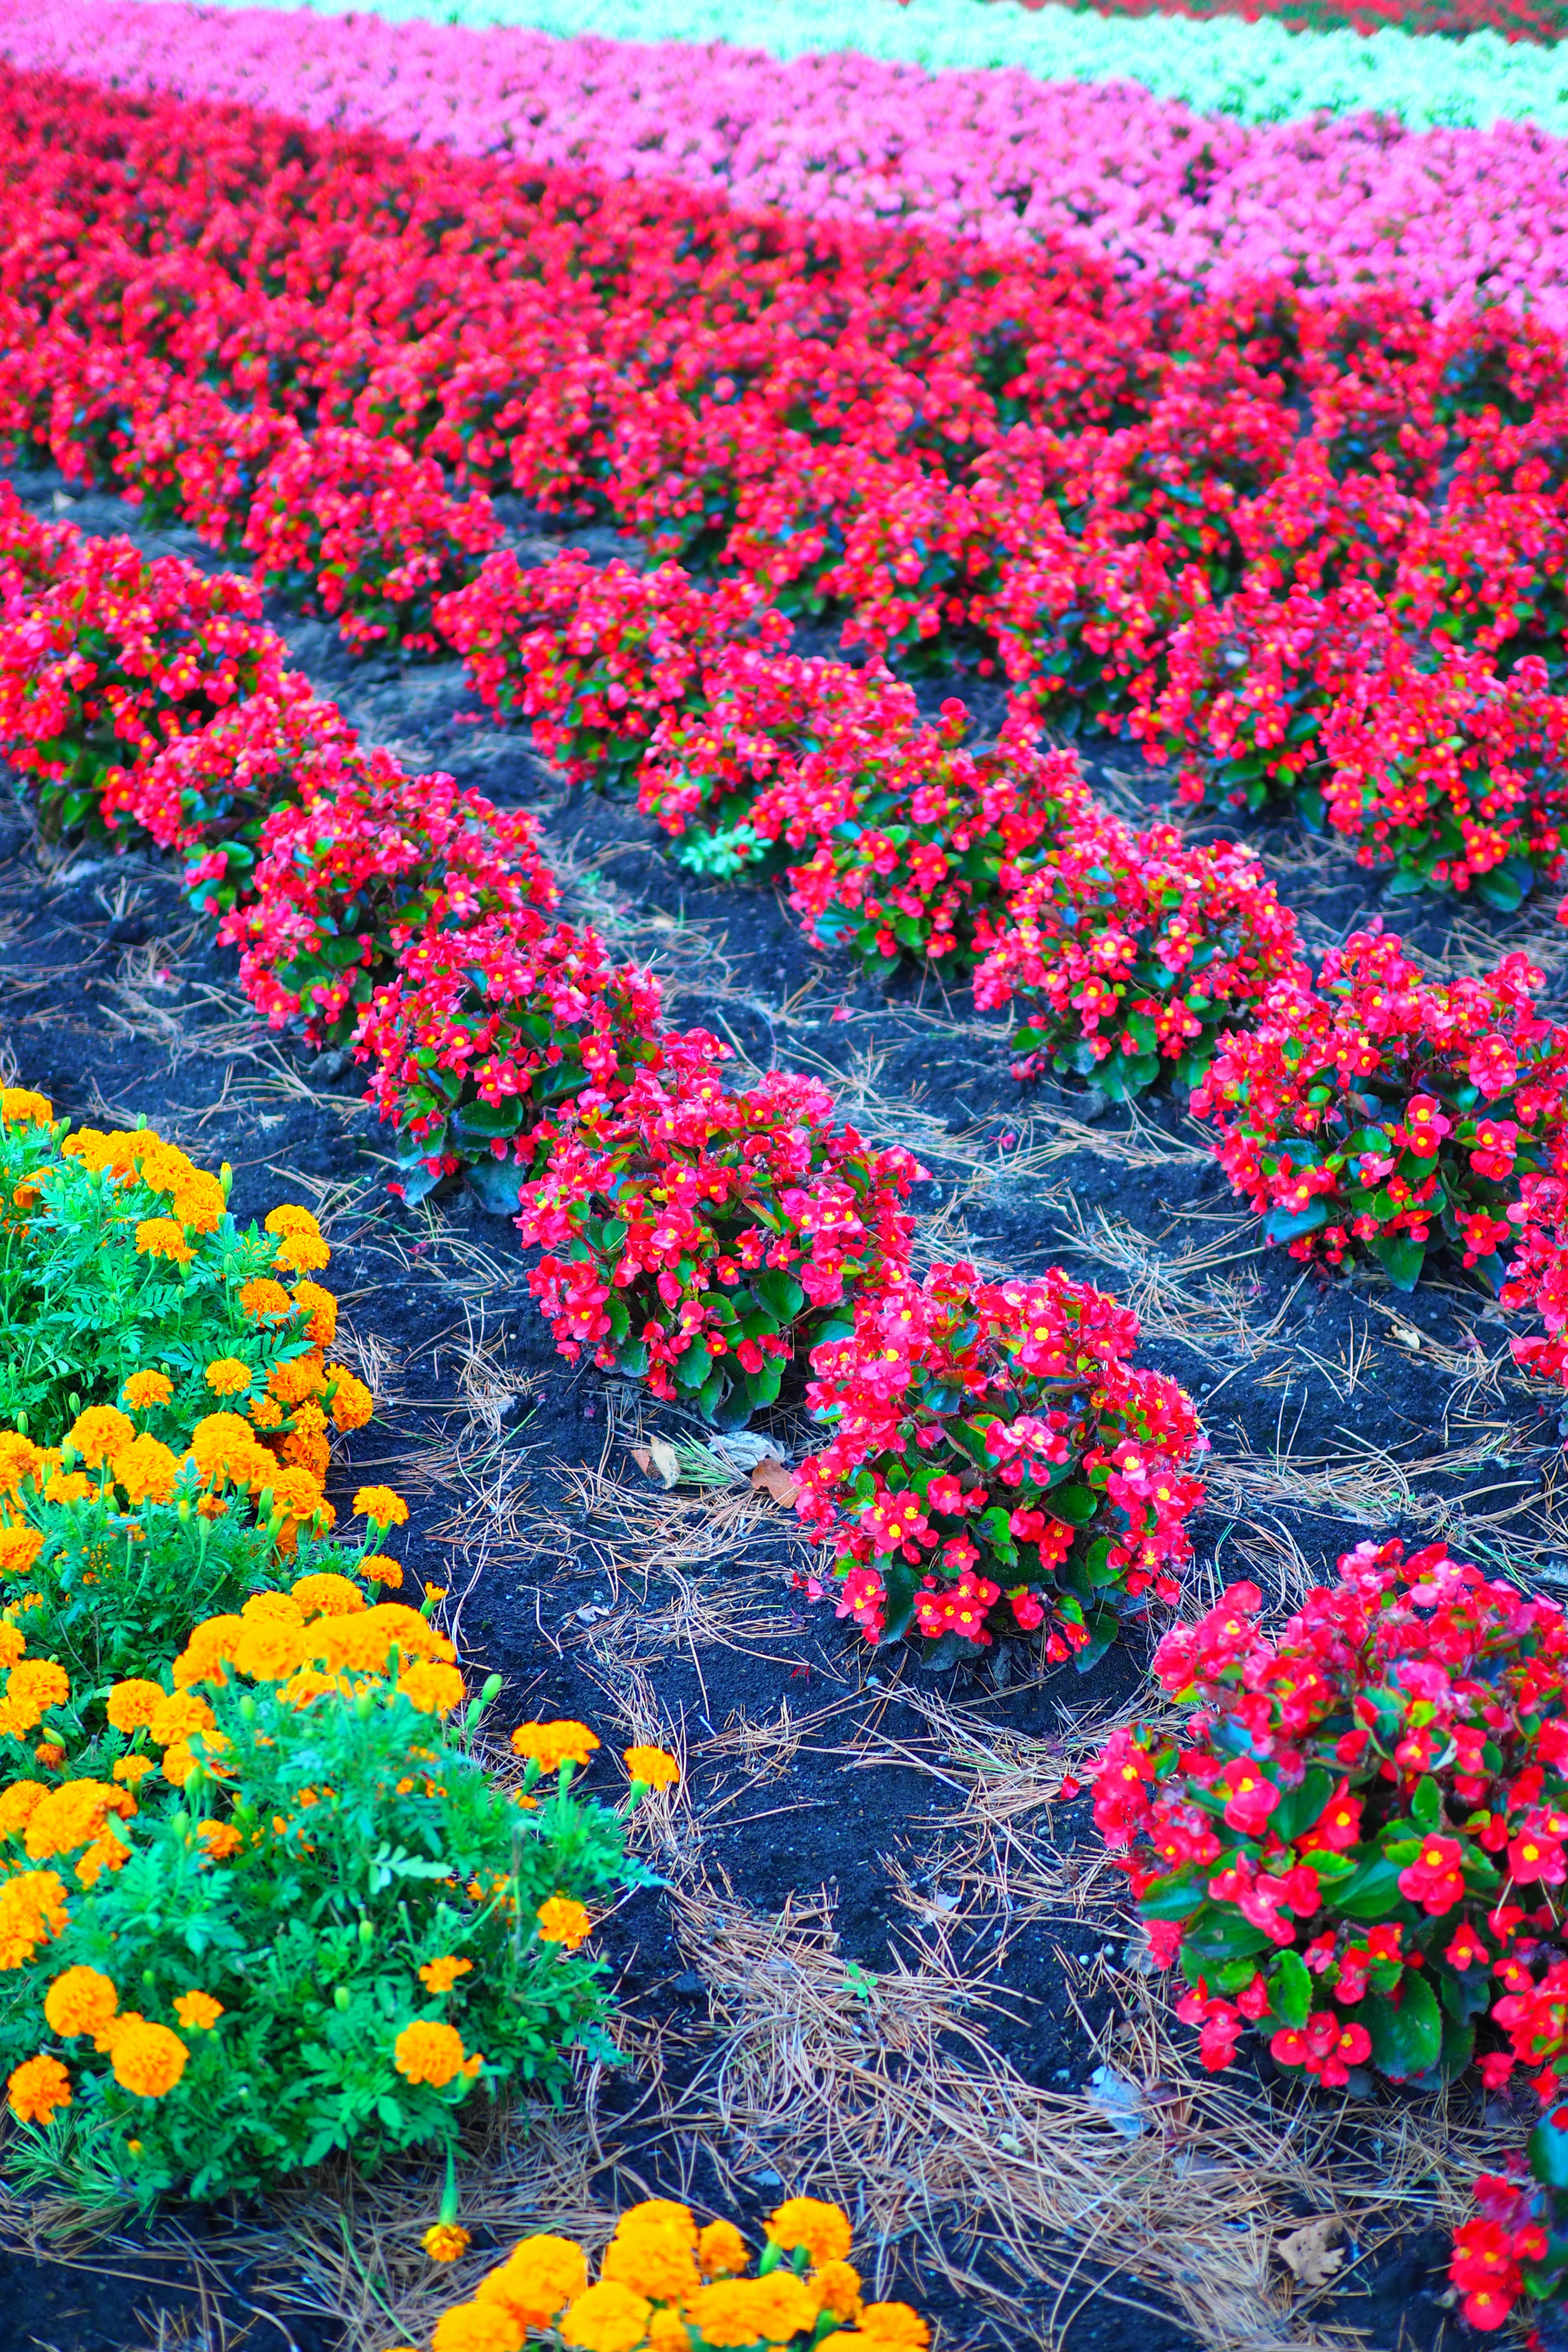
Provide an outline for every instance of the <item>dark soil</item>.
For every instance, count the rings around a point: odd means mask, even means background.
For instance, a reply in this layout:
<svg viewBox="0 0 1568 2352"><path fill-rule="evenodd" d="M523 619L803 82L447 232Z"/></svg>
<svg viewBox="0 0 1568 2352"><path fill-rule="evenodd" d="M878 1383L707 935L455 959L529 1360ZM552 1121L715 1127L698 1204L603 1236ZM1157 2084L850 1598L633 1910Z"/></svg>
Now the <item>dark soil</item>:
<svg viewBox="0 0 1568 2352"><path fill-rule="evenodd" d="M187 913L164 866L139 856L37 848L21 800L0 810L0 1020L21 1076L79 1121L147 1118L207 1164L230 1160L242 1220L310 1182L331 1188L333 1283L359 1339L381 1350L390 1403L337 1470L339 1505L366 1474L400 1483L415 1508L405 1561L452 1593L468 1658L506 1675L505 1721L555 1712L605 1722L635 1663L688 1755L706 1884L759 1918L826 1893L844 1963L873 1980L898 1970L912 1949L909 1887L939 1888L957 1864L962 1790L928 1710L933 1699L987 1740L1019 1734L1068 1762L1141 1692L1148 1641L1136 1630L1084 1678L1013 1644L980 1672L922 1673L910 1657L874 1657L790 1580L806 1559L787 1514L742 1513L729 1557L689 1506L689 1558L632 1540L595 1474L661 1507L626 1451L638 1433L693 1434L678 1418L556 1359L527 1290L517 1234L459 1193L430 1217L388 1199L386 1144L343 1065L244 1021L230 956ZM299 667L377 743L539 814L549 850L601 929L664 971L672 1018L712 1027L759 1066L805 1066L844 1079L858 1121L910 1140L933 1172L917 1202L944 1224L937 1249L1025 1272L1058 1260L1125 1295L1136 1287L1125 1255L1100 1255L1096 1218L1146 1238L1143 1265L1156 1278L1144 1354L1205 1400L1215 1479L1195 1534L1201 1580L1251 1573L1279 1595L1364 1537L1455 1529L1493 1562L1568 1576L1557 1427L1521 1383L1467 1390L1452 1359L1500 1353L1502 1327L1458 1270L1399 1298L1377 1278L1329 1281L1260 1248L1178 1103L1156 1097L1135 1120L1080 1090L1021 1090L1008 1076L1005 1032L913 979L885 992L805 946L781 893L685 876L628 807L568 792L521 738L483 724L456 665L353 664L328 626L277 614ZM359 2341L237 2262L225 2235L266 2215L181 2215L75 2252L0 2255L0 2352L186 2344L321 2352ZM989 2042L1030 2084L1079 2093L1102 2063L1142 1980L1125 1962L1131 1927L1099 1898L1014 1925L1002 1906L964 1900L951 1950L985 1997ZM626 1904L603 1938L637 2034L657 2038L673 2101L710 2058L712 1992L662 1895ZM1310 2304L1313 2324L1360 2330L1372 2347L1433 2346L1447 2325L1440 2228L1352 2235L1342 2279ZM1434 956L1521 937L1523 921L1471 917L1462 941L1443 905L1384 908L1372 878L1284 827L1261 844L1315 950L1380 912ZM635 2067L601 2092L602 2197L672 2192L735 2209L703 2136L655 2131ZM1080 2352L1182 2352L1196 2340L1146 2286L1081 2266L1059 2305L1041 2252L1037 2336ZM460 1456L479 1426L458 1381L470 1340L481 1340L502 1405L480 1437L509 1507L489 1536L465 1501ZM954 2345L1016 2342L934 2272L900 2271L895 2246L884 2290L920 2301ZM1100 1852L1085 1795L1054 1804L1030 1832L1066 1868ZM1160 803L1161 778L1099 740L1087 764L1121 805ZM71 519L216 567L188 533L149 538L115 500L82 498ZM808 1727L778 1775L760 1778L741 1733L805 1720ZM657 1632L695 1591L725 1633L708 1643ZM921 695L964 694L984 732L1000 698L975 680L942 680ZM1186 1254L1229 1235L1219 1274L1170 1272ZM797 1406L773 1415L770 1432L786 1454L809 1442ZM752 2220L782 2193L764 2168L739 2184ZM1333 2144L1354 2164L1369 2131L1350 2102ZM59 508L66 485L43 472L17 483L43 509ZM1065 1116L1077 1148L1045 1158ZM518 540L537 546L537 518L516 514ZM992 2256L967 2252L977 2286Z"/></svg>

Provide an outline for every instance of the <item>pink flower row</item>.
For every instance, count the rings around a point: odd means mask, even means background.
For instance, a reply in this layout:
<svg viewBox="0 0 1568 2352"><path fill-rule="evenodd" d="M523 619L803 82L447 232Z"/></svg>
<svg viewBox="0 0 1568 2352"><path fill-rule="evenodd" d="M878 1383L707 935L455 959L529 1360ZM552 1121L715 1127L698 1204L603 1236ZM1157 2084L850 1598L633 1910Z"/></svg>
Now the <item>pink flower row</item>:
<svg viewBox="0 0 1568 2352"><path fill-rule="evenodd" d="M1476 300L1510 302L1568 325L1568 143L1524 124L1415 131L1370 116L1258 126L1203 115L1132 86L1047 84L1020 71L931 72L845 53L780 61L756 52L551 38L540 34L261 11L205 13L177 5L110 5L108 0L0 0L0 49L20 67L52 68L102 83L225 99L472 153L508 151L534 163L585 163L616 177L672 177L736 201L839 218L906 218L1002 242L1061 233L1126 268L1222 290L1265 272L1323 291L1396 284L1444 312Z"/></svg>

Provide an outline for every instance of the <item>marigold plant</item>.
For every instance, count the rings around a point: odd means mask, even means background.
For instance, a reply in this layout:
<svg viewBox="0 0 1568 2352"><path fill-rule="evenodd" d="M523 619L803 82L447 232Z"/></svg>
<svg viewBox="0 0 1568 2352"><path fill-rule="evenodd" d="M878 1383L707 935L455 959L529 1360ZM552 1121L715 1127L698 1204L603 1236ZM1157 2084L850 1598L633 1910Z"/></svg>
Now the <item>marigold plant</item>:
<svg viewBox="0 0 1568 2352"><path fill-rule="evenodd" d="M1277 1636L1258 1626L1258 1589L1237 1584L1195 1625L1169 1632L1155 1654L1155 1677L1185 1714L1180 1732L1142 1723L1114 1733L1096 1769L1095 1820L1117 1850L1161 1968L1179 1961L1187 1984L1178 2013L1198 2026L1205 2064L1223 2068L1249 2027L1268 2032L1274 2059L1334 2085L1368 2063L1397 2081L1437 2080L1467 2066L1484 2030L1483 2077L1496 2088L1518 2064L1548 2066L1542 2095L1554 2096L1568 2057L1555 1988L1563 1966L1554 1892L1568 1872L1568 1727L1563 1709L1568 1626L1561 1609L1429 1547L1408 1557L1395 1541L1344 1555L1333 1585L1314 1587Z"/></svg>
<svg viewBox="0 0 1568 2352"><path fill-rule="evenodd" d="M984 1283L971 1265L934 1265L922 1283L893 1283L857 1302L853 1330L816 1348L807 1402L830 1433L826 1444L800 1465L797 1511L837 1548L837 1614L853 1619L872 1643L916 1635L942 1657L974 1657L998 1635L1046 1627L1046 1655L1090 1665L1115 1635L1120 1616L1173 1600L1191 1547L1184 1525L1204 1492L1190 1466L1204 1445L1189 1400L1172 1380L1128 1361L1140 1333L1133 1311L1054 1269L1040 1282Z"/></svg>
<svg viewBox="0 0 1568 2352"><path fill-rule="evenodd" d="M1496 1288L1518 1229L1509 1213L1525 1177L1546 1171L1568 1071L1568 1033L1534 1009L1543 975L1517 950L1486 975L1435 982L1407 957L1397 936L1358 933L1324 959L1316 991L1296 977L1277 982L1261 999L1254 1027L1226 1035L1192 1100L1194 1112L1219 1129L1215 1151L1234 1188L1266 1219L1266 1238L1287 1244L1292 1256L1338 1265L1361 1249L1373 1254L1400 1289L1415 1287L1429 1248L1443 1241Z"/></svg>

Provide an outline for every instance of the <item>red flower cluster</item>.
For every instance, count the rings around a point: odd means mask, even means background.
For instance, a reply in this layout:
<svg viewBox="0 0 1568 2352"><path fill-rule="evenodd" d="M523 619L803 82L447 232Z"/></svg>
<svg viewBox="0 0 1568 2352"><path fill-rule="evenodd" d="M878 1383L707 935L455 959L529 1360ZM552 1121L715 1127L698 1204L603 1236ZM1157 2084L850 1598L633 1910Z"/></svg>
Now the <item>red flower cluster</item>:
<svg viewBox="0 0 1568 2352"><path fill-rule="evenodd" d="M1185 848L1173 827L1132 828L1092 804L1076 811L1048 855L1035 864L998 916L984 923L973 996L983 1010L1023 999L1026 1015L1015 1038L1014 1076L1027 1079L1048 1068L1089 1076L1113 1100L1135 1095L1167 1073L1191 1087L1209 1066L1222 1029L1249 1019L1275 982L1309 988L1294 922L1250 852L1231 844Z"/></svg>
<svg viewBox="0 0 1568 2352"><path fill-rule="evenodd" d="M1032 1630L1049 1619L1046 1655L1091 1664L1116 1633L1119 1609L1175 1600L1179 1571L1191 1554L1184 1524L1203 1493L1188 1466L1202 1445L1190 1401L1173 1381L1129 1363L1140 1329L1133 1312L1055 1269L1037 1282L983 1283L972 1266L953 1264L875 1291L857 1302L853 1329L816 1348L807 1402L832 1431L827 1444L801 1466L797 1510L837 1544L838 1615L852 1617L874 1643L913 1632L959 1655L973 1655L1000 1632Z"/></svg>
<svg viewBox="0 0 1568 2352"><path fill-rule="evenodd" d="M763 654L781 652L790 640L789 624L747 583L734 583L705 591L673 563L644 574L617 560L596 571L580 551L572 551L534 570L523 570L509 550L489 559L472 585L444 599L436 617L442 633L464 657L469 680L497 717L531 719L537 746L572 778L615 790L630 783L660 716L673 706L684 713L705 707L707 667L735 645L753 646Z"/></svg>
<svg viewBox="0 0 1568 2352"><path fill-rule="evenodd" d="M1482 2061L1488 2083L1500 2083L1516 2062L1568 2065L1568 1998L1553 1891L1568 1875L1568 1624L1556 1602L1532 1599L1431 1547L1406 1559L1397 1542L1345 1555L1334 1585L1313 1588L1276 1640L1258 1628L1258 1590L1237 1584L1195 1624L1166 1634L1153 1665L1162 1687L1189 1711L1181 1736L1146 1723L1115 1732L1097 1764L1095 1820L1121 1859L1160 1967L1180 1960L1188 1987L1178 2013L1198 2026L1205 2064L1223 2067L1248 2027L1268 2028L1274 2058L1333 2085L1363 2062L1399 2080L1451 2075L1470 2062L1479 2021L1490 2017L1510 2042ZM1532 1969L1548 1960L1545 2030Z"/></svg>
<svg viewBox="0 0 1568 2352"><path fill-rule="evenodd" d="M1220 1129L1217 1154L1233 1186L1266 1220L1267 1239L1288 1243L1291 1255L1337 1265L1360 1247L1378 1257L1401 1289L1416 1284L1427 1247L1441 1238L1497 1287L1518 1221L1510 1213L1524 1178L1548 1170L1568 1078L1568 1031L1545 1020L1533 1006L1543 975L1518 950L1484 976L1433 982L1405 955L1397 937L1359 933L1324 959L1316 993L1299 980L1279 981L1263 995L1252 1031L1226 1035L1192 1100L1194 1113Z"/></svg>
<svg viewBox="0 0 1568 2352"><path fill-rule="evenodd" d="M777 1397L784 1370L860 1293L879 1291L906 1272L913 1222L902 1203L925 1171L902 1150L875 1150L835 1119L831 1097L817 1080L775 1071L734 1095L724 1090L719 1065L727 1049L700 1032L664 1040L660 1067L639 1073L615 1104L586 1107L551 1140L547 1167L523 1189L520 1231L546 1253L528 1277L564 1355L574 1361L586 1346L600 1367L647 1379L655 1395L685 1401L721 1424L736 1425Z"/></svg>

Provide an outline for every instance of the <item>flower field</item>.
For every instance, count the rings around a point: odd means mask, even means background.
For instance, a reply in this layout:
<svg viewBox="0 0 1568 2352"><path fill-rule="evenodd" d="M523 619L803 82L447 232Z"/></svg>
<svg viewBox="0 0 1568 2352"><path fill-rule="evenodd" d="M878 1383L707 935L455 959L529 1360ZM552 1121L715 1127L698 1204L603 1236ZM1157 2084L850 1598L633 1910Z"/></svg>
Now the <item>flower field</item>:
<svg viewBox="0 0 1568 2352"><path fill-rule="evenodd" d="M0 2080L6 2085L0 2261L61 2352L188 2343L338 2352L790 2352L1449 2344L1568 2326L1568 1550L1561 1444L1568 1426L1568 121L1552 11L1143 16L888 2L847 48L806 9L475 8L469 18L0 4L0 751L10 781L0 887Z"/></svg>

